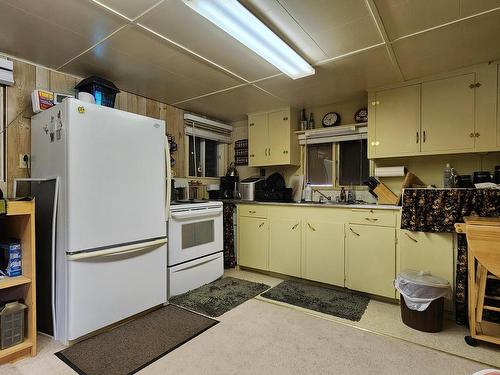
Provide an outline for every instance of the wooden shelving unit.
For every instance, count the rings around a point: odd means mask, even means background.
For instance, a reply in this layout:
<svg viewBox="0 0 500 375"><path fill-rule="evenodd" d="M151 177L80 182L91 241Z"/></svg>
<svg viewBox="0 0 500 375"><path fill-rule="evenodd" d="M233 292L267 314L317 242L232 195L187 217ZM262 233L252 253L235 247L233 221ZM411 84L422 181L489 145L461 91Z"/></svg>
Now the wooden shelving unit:
<svg viewBox="0 0 500 375"><path fill-rule="evenodd" d="M9 348L0 351L0 364L16 360L26 356L35 356L37 352L36 345L36 318L35 245L35 201L8 201L7 208L7 216L0 218L0 234L3 238L10 237L19 239L21 242L22 256L22 276L0 279L0 300L16 298L23 299L24 304L28 306L25 324L25 338L24 342Z"/></svg>

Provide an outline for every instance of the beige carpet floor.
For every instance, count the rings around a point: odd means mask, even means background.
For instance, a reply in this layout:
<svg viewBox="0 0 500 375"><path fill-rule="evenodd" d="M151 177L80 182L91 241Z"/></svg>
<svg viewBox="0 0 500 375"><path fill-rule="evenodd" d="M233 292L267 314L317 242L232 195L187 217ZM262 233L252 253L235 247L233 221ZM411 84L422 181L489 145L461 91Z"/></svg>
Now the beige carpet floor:
<svg viewBox="0 0 500 375"><path fill-rule="evenodd" d="M361 321L356 322L294 306L286 305L291 308L322 318L373 332L379 334L401 339L407 341L487 364L500 369L500 346L482 342L479 347L470 347L464 341L464 336L469 334L466 326L460 326L449 320L445 320L443 331L438 333L427 333L414 330L403 323L400 316L400 305L378 301L371 299ZM243 278L256 282L263 282L272 286L279 284L281 279L263 274L241 270L228 270L227 275ZM278 302L256 297L270 303L285 305Z"/></svg>

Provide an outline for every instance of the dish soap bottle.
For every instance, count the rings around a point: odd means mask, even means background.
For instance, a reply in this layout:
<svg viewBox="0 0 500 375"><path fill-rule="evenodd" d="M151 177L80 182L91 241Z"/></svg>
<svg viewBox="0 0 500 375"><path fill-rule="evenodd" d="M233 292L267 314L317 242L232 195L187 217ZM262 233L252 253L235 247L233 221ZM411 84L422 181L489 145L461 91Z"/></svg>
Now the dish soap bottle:
<svg viewBox="0 0 500 375"><path fill-rule="evenodd" d="M304 201L308 202L312 202L312 188L310 183L307 183L305 188L304 191Z"/></svg>
<svg viewBox="0 0 500 375"><path fill-rule="evenodd" d="M451 163L447 163L445 168L443 172L443 186L446 188L450 188L451 186L452 168L450 164Z"/></svg>

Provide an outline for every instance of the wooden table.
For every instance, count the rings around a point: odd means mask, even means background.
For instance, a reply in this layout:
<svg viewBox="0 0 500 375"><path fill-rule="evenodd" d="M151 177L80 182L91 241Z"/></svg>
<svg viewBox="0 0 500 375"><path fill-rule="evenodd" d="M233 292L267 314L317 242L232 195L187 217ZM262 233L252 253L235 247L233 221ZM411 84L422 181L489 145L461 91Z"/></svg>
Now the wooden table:
<svg viewBox="0 0 500 375"><path fill-rule="evenodd" d="M485 304L485 297L498 300L498 297L485 295L486 283L488 279L500 279L500 218L477 217L472 216L468 217L464 217L464 223L458 223L454 225L457 233L466 234L468 246L468 304L470 336L465 337L465 340L469 345L476 346L478 340L486 341L500 345L500 324L489 322L482 319L483 311L488 310L495 311L500 313L500 308L495 306Z"/></svg>

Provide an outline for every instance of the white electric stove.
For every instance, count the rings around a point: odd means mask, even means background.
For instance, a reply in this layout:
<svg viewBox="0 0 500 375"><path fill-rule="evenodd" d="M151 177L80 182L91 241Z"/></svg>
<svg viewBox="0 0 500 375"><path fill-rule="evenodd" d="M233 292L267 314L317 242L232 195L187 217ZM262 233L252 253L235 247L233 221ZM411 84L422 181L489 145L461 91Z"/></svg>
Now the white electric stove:
<svg viewBox="0 0 500 375"><path fill-rule="evenodd" d="M211 201L186 201L184 202L172 202L170 208L170 218L168 222L168 229L167 284L169 297L181 294L217 279L223 275L223 202Z"/></svg>

